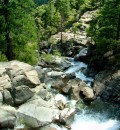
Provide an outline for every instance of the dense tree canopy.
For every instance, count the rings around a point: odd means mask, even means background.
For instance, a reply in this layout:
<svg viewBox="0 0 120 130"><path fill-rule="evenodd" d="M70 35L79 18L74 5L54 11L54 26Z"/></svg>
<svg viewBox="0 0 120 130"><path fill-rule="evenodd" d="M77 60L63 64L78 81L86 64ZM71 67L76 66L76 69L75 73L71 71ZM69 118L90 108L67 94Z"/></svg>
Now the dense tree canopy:
<svg viewBox="0 0 120 130"><path fill-rule="evenodd" d="M27 52L28 48L31 48L31 46L35 46L33 47L34 49L30 51L34 51L35 47L36 37L36 29L34 20L32 16L31 15L32 10L34 7L35 6L33 1L31 0L26 1L20 0L22 1L16 0L1 0L0 5L0 44L0 49L1 53L5 55L8 60L19 59L17 60L22 60L28 62L28 58L30 61L30 57L32 57L32 54L29 58L29 51L27 55ZM34 41L34 45L33 44Z"/></svg>
<svg viewBox="0 0 120 130"><path fill-rule="evenodd" d="M0 0L0 56L0 60L10 60L17 59L23 61L32 63L32 64L36 62L37 58L36 54L36 50L38 50L37 43L39 44L43 41L48 41L51 35L61 32L61 43L62 41L62 32L72 27L75 34L77 28L76 23L84 12L98 9L98 14L94 17L88 30L88 35L92 37L92 38L96 44L98 53L103 54L108 51L112 50L118 54L120 47L120 0L29 0L25 1L21 0Z"/></svg>
<svg viewBox="0 0 120 130"><path fill-rule="evenodd" d="M89 31L89 35L92 37L96 44L98 53L104 54L105 53L108 51L115 51L113 52L120 56L119 54L120 48L120 1L118 0L106 0L103 5L99 12L98 11L97 17L94 18L92 23L91 24Z"/></svg>

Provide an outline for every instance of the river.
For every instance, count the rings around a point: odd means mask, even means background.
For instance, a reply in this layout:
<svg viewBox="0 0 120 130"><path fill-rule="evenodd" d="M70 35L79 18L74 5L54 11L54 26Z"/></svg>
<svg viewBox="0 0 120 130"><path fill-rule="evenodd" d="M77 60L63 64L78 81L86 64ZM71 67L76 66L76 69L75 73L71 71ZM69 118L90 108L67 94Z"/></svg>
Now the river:
<svg viewBox="0 0 120 130"><path fill-rule="evenodd" d="M78 103L76 107L77 109L77 111L74 120L71 125L71 130L120 130L120 122L118 118L119 116L120 118L120 108L118 106L111 104L103 102L98 97L92 104L88 106L83 103L82 101ZM64 73L75 73L76 77L79 78L87 83L88 86L91 87L91 82L93 82L93 77L87 77L84 72L87 68L87 65L85 63L72 60L72 66Z"/></svg>

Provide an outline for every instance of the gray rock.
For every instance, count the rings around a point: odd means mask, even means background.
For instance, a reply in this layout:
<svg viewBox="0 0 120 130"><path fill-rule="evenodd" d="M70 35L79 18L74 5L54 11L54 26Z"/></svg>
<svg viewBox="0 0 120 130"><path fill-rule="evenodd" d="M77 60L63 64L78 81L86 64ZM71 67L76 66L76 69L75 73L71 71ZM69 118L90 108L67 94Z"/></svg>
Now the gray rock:
<svg viewBox="0 0 120 130"><path fill-rule="evenodd" d="M75 109L70 108L66 108L62 110L60 116L60 122L64 124L65 125L69 124L73 121L75 114Z"/></svg>
<svg viewBox="0 0 120 130"><path fill-rule="evenodd" d="M3 102L3 96L1 92L0 93L0 106Z"/></svg>
<svg viewBox="0 0 120 130"><path fill-rule="evenodd" d="M35 130L62 130L62 128L55 124L49 124L51 125L47 125L37 129Z"/></svg>
<svg viewBox="0 0 120 130"><path fill-rule="evenodd" d="M28 86L22 85L23 86L19 86L15 88L14 89L14 93L13 91L14 95L14 98L15 104L19 105L20 104L24 103L29 99L32 97L33 97L34 93L30 90Z"/></svg>
<svg viewBox="0 0 120 130"><path fill-rule="evenodd" d="M41 99L37 99L35 100L34 100L22 105L18 110L18 113L19 117L23 119L25 124L31 128L35 128L43 126L53 122L56 120L60 119L59 118L60 111L57 109L53 108L53 104L50 105L50 103L45 101Z"/></svg>
<svg viewBox="0 0 120 130"><path fill-rule="evenodd" d="M16 118L16 109L10 106L0 106L0 128L5 128L14 127L15 126Z"/></svg>
<svg viewBox="0 0 120 130"><path fill-rule="evenodd" d="M7 74L3 74L0 78L0 90L2 91L4 89L10 89L11 87L11 81L8 75Z"/></svg>
<svg viewBox="0 0 120 130"><path fill-rule="evenodd" d="M5 89L3 92L3 102L9 105L13 105L14 101L13 103L13 99L10 92L9 91Z"/></svg>
<svg viewBox="0 0 120 130"><path fill-rule="evenodd" d="M48 101L51 97L50 92L48 92L45 88L44 90L43 88L38 91L40 92L37 92L37 96L38 95L44 100Z"/></svg>
<svg viewBox="0 0 120 130"><path fill-rule="evenodd" d="M16 61L12 61L11 64L11 66L10 66L12 70L11 71L11 76L12 74L14 84L18 82L21 82L22 80L24 86L25 80L28 84L28 80L30 85L31 83L34 87L40 84L40 83L37 72L36 71L32 66L22 62ZM20 76L20 80L19 78ZM22 79L23 77L23 81Z"/></svg>

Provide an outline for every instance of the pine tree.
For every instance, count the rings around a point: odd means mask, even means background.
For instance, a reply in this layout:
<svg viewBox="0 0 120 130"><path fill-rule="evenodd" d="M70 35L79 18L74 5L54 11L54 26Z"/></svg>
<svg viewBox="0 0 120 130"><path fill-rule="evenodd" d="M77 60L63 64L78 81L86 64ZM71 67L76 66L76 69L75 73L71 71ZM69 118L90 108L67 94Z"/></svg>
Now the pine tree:
<svg viewBox="0 0 120 130"><path fill-rule="evenodd" d="M22 55L27 52L24 51L26 45L26 48L28 44L32 44L32 42L36 43L35 42L37 38L36 36L36 32L34 20L31 14L32 10L35 6L33 1L31 0L26 1L20 0L2 0L0 4L0 31L1 29L0 36L0 51L4 54L5 54L8 60L18 59L19 60L23 60ZM26 56L27 58L27 53ZM24 60L25 62L25 59Z"/></svg>

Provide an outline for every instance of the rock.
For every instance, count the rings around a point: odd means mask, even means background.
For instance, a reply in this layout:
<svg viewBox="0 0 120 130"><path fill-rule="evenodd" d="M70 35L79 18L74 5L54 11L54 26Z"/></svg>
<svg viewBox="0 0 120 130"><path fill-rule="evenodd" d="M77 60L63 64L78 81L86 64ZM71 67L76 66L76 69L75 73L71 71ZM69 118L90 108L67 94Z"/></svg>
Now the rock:
<svg viewBox="0 0 120 130"><path fill-rule="evenodd" d="M83 99L85 102L93 101L94 99L94 95L93 90L89 87L85 87L80 90L80 95Z"/></svg>
<svg viewBox="0 0 120 130"><path fill-rule="evenodd" d="M13 99L10 92L9 91L5 89L3 92L3 102L9 105L13 105L14 101L13 103Z"/></svg>
<svg viewBox="0 0 120 130"><path fill-rule="evenodd" d="M52 55L51 58L51 59L48 63L47 59L43 58L43 59L42 63L44 61L47 65L46 66L51 68L56 71L57 70L63 70L69 67L70 65L71 67L71 63L64 57L56 56ZM40 63L42 62L40 62L39 65L42 65ZM45 68L45 67L44 66L44 68Z"/></svg>
<svg viewBox="0 0 120 130"><path fill-rule="evenodd" d="M35 130L62 130L62 128L55 124L50 124L48 125L47 125L37 129Z"/></svg>
<svg viewBox="0 0 120 130"><path fill-rule="evenodd" d="M73 121L75 113L75 109L70 108L66 108L62 110L60 116L60 123L62 123L64 125L68 125Z"/></svg>
<svg viewBox="0 0 120 130"><path fill-rule="evenodd" d="M55 97L56 106L61 110L63 110L64 109L67 102L67 101L66 97L61 94L57 94Z"/></svg>
<svg viewBox="0 0 120 130"><path fill-rule="evenodd" d="M54 121L59 119L59 117L60 111L52 106L54 106L52 103L50 106L50 103L43 100L39 98L40 99L33 100L35 99L31 99L31 101L27 102L29 103L23 104L23 105L19 107L18 112L19 117L23 119L26 125L30 127L31 128L37 128L48 124L54 122Z"/></svg>
<svg viewBox="0 0 120 130"><path fill-rule="evenodd" d="M44 83L44 80L46 72L44 70L41 66L35 66L35 70L37 71L38 75L39 78L42 83Z"/></svg>
<svg viewBox="0 0 120 130"><path fill-rule="evenodd" d="M14 86L24 85L28 85L30 87L35 87L40 84L40 83L37 72L35 70L33 66L32 68L32 66L22 62L16 61L12 61L11 63L11 67L12 71L11 69L11 74L13 78L13 82Z"/></svg>
<svg viewBox="0 0 120 130"><path fill-rule="evenodd" d="M16 109L10 106L0 106L0 128L13 128L15 126L16 118Z"/></svg>
<svg viewBox="0 0 120 130"><path fill-rule="evenodd" d="M59 77L65 74L64 73L64 72L52 71L50 72L49 73L48 71L47 76L54 77Z"/></svg>
<svg viewBox="0 0 120 130"><path fill-rule="evenodd" d="M32 97L33 97L34 93L32 92L28 86L23 85L21 86L16 86L18 87L14 88L14 92L13 90L15 104L18 105L24 103L29 99Z"/></svg>
<svg viewBox="0 0 120 130"><path fill-rule="evenodd" d="M8 75L6 74L5 74L1 76L0 79L0 90L2 91L4 89L10 89L11 87L11 81Z"/></svg>
<svg viewBox="0 0 120 130"><path fill-rule="evenodd" d="M80 98L80 94L79 96L80 90L84 87L86 87L86 83L85 82L80 80L81 79L75 78L77 79L73 79L69 80L67 84L70 86L71 86L71 98L74 100L79 100Z"/></svg>
<svg viewBox="0 0 120 130"><path fill-rule="evenodd" d="M0 106L3 102L3 96L1 92L0 93Z"/></svg>
<svg viewBox="0 0 120 130"><path fill-rule="evenodd" d="M38 97L39 96L44 100L48 101L51 97L50 91L49 93L46 89L43 88L38 91L40 92L37 92Z"/></svg>

